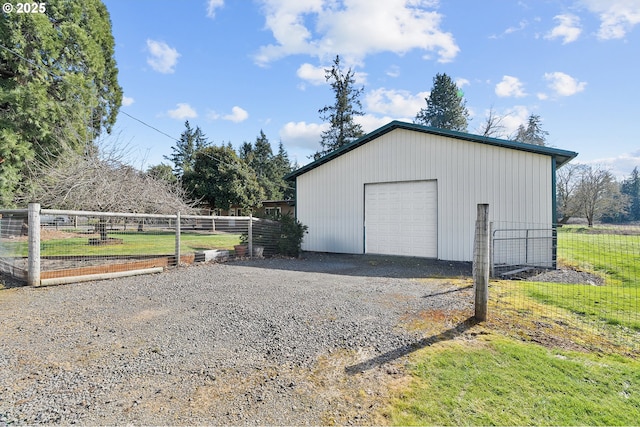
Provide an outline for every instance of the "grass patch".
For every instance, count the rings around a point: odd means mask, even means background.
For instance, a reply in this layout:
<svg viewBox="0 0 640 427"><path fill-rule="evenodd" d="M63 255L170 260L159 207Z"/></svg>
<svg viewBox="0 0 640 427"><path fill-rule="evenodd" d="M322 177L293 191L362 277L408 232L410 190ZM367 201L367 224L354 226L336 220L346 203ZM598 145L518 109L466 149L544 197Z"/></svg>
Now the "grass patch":
<svg viewBox="0 0 640 427"><path fill-rule="evenodd" d="M597 286L578 284L568 284L521 282L522 289L529 296L543 303L569 310L574 313L605 322L611 325L620 325L640 331L640 289L622 286Z"/></svg>
<svg viewBox="0 0 640 427"><path fill-rule="evenodd" d="M605 279L605 285L547 283L501 280L490 283L489 320L458 334L443 335L442 331L453 330L461 322L459 313L434 310L411 316L405 326L439 340L410 355L409 371L413 382L398 393L383 415L391 424L400 425L637 425L640 418L640 251L640 236L637 229L622 229L614 227L562 227L558 233L558 252L560 265L599 275Z"/></svg>
<svg viewBox="0 0 640 427"><path fill-rule="evenodd" d="M597 274L605 279L605 286L595 286L587 284L570 284L519 282L513 287L513 291L521 290L520 298L531 297L544 304L559 307L580 315L612 325L619 325L640 331L640 234L627 234L630 230L613 227L594 227L566 226L559 229L558 236L558 253L560 265Z"/></svg>
<svg viewBox="0 0 640 427"><path fill-rule="evenodd" d="M561 265L569 266L580 270L598 273L605 276L607 284L634 287L640 287L640 235L631 235L619 234L615 228L608 227L594 227L590 229L583 227L565 226L558 229L558 257Z"/></svg>
<svg viewBox="0 0 640 427"><path fill-rule="evenodd" d="M567 351L551 350L535 344L521 342L508 338L487 335L472 343L461 341L451 341L435 344L416 353L411 369L414 379L410 388L394 401L386 415L392 424L401 425L633 425L640 419L640 361L617 356L599 356Z"/></svg>
<svg viewBox="0 0 640 427"><path fill-rule="evenodd" d="M78 256L87 255L91 256L100 255L156 255L173 254L175 250L175 232L155 232L151 233L139 232L128 232L124 233L109 233L108 236L123 239L123 244L99 246L88 245L88 239L99 235L88 235L80 237L74 234L68 233L73 237L45 240L41 240L41 256ZM181 253L188 253L212 249L223 249L232 250L234 245L239 244L240 234L207 234L183 232L181 236ZM7 242L5 247L7 252L19 256L27 256L27 241Z"/></svg>

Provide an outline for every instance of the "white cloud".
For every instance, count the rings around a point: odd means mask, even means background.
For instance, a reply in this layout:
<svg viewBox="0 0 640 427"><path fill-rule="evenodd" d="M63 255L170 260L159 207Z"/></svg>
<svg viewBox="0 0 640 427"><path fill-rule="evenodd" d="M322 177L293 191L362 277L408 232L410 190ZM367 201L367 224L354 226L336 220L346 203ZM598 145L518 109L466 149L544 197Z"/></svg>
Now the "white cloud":
<svg viewBox="0 0 640 427"><path fill-rule="evenodd" d="M367 55L382 52L392 52L403 54L414 49L437 53L439 62L451 62L460 50L451 34L440 30L442 15L430 9L434 6L434 2L429 0L391 0L385 1L355 0L344 0L340 2L329 0L261 0L266 20L266 27L271 31L276 42L266 46L262 46L255 58L256 62L263 65L289 55L306 54L325 60L338 53L349 63L360 63Z"/></svg>
<svg viewBox="0 0 640 427"><path fill-rule="evenodd" d="M135 101L134 98L125 96L123 96L122 99L122 106L124 107L132 105Z"/></svg>
<svg viewBox="0 0 640 427"><path fill-rule="evenodd" d="M519 22L518 26L513 26L506 29L502 34L498 35L493 34L488 38L492 39L496 39L504 37L506 35L521 31L528 27L529 23L525 20L523 20Z"/></svg>
<svg viewBox="0 0 640 427"><path fill-rule="evenodd" d="M545 73L544 77L549 83L549 87L559 96L570 96L583 91L587 84L586 82L580 82L567 74L560 72L554 72L552 73Z"/></svg>
<svg viewBox="0 0 640 427"><path fill-rule="evenodd" d="M242 108L238 106L234 106L230 114L222 115L215 111L209 110L206 116L208 120L217 120L221 119L238 123L245 121L249 116L248 112Z"/></svg>
<svg viewBox="0 0 640 427"><path fill-rule="evenodd" d="M634 167L640 166L640 150L629 153L624 153L614 157L602 158L590 161L580 162L586 164L603 166L609 169L616 178L620 180L625 179L629 177Z"/></svg>
<svg viewBox="0 0 640 427"><path fill-rule="evenodd" d="M601 21L598 37L603 40L616 39L624 38L629 31L636 25L640 23L640 2L637 0L581 0L585 4L590 11L598 15Z"/></svg>
<svg viewBox="0 0 640 427"><path fill-rule="evenodd" d="M465 86L466 86L470 85L470 81L468 79L462 78L456 78L455 81L456 86L460 89L461 89Z"/></svg>
<svg viewBox="0 0 640 427"><path fill-rule="evenodd" d="M224 0L208 0L207 3L207 17L211 18L215 18L215 15L216 9L222 8L224 5Z"/></svg>
<svg viewBox="0 0 640 427"><path fill-rule="evenodd" d="M320 149L319 141L321 140L321 135L324 130L328 129L329 125L327 124L308 123L304 122L290 122L285 124L279 133L282 142L288 146L298 147L316 151Z"/></svg>
<svg viewBox="0 0 640 427"><path fill-rule="evenodd" d="M426 107L426 103L425 98L429 97L429 92L421 92L417 94L413 94L407 91L381 88L366 93L365 100L366 110L373 113L384 114L394 117L414 117L422 107Z"/></svg>
<svg viewBox="0 0 640 427"><path fill-rule="evenodd" d="M188 103L178 103L177 108L173 110L169 110L167 113L168 116L174 119L180 119L180 120L197 118L198 116L196 110L191 107Z"/></svg>
<svg viewBox="0 0 640 427"><path fill-rule="evenodd" d="M526 106L514 106L498 114L504 117L502 121L501 121L500 125L504 126L504 130L507 135L510 135L515 133L520 125L522 125L526 123L530 114L530 112Z"/></svg>
<svg viewBox="0 0 640 427"><path fill-rule="evenodd" d="M369 133L389 123L394 120L398 120L411 123L415 114L415 112L411 118L406 118L394 116L395 117L386 116L380 117L369 114L365 114L364 116L359 116L354 120L362 126L364 132Z"/></svg>
<svg viewBox="0 0 640 427"><path fill-rule="evenodd" d="M321 85L326 83L325 72L325 67L316 67L308 63L304 63L298 68L297 72L297 76L301 79L313 85Z"/></svg>
<svg viewBox="0 0 640 427"><path fill-rule="evenodd" d="M387 69L386 73L389 77L396 78L400 76L400 67L396 65L392 65Z"/></svg>
<svg viewBox="0 0 640 427"><path fill-rule="evenodd" d="M223 119L226 120L231 121L235 123L239 123L245 120L249 117L249 115L247 111L238 106L234 106L232 109L232 113L224 116L223 115Z"/></svg>
<svg viewBox="0 0 640 427"><path fill-rule="evenodd" d="M527 96L523 89L523 83L516 77L505 75L500 83L496 84L495 91L496 95L500 97L515 97L517 98Z"/></svg>
<svg viewBox="0 0 640 427"><path fill-rule="evenodd" d="M163 42L147 39L147 46L150 56L147 57L147 63L156 71L166 74L174 73L178 58L181 56L176 49L172 48Z"/></svg>
<svg viewBox="0 0 640 427"><path fill-rule="evenodd" d="M562 14L554 17L554 20L558 21L558 25L545 35L545 39L550 39L563 38L563 44L567 44L576 41L580 35L582 31L579 17L571 14Z"/></svg>
<svg viewBox="0 0 640 427"><path fill-rule="evenodd" d="M307 63L303 63L298 69L296 73L299 78L306 82L316 86L330 83L326 79L326 70L330 70L332 68L333 64L326 66L319 66L317 67ZM341 62L340 66L345 73L347 69L351 69L353 73L354 84L358 86L367 84L367 73L353 71L352 66L346 65L342 62ZM305 89L305 84L299 85L300 89Z"/></svg>

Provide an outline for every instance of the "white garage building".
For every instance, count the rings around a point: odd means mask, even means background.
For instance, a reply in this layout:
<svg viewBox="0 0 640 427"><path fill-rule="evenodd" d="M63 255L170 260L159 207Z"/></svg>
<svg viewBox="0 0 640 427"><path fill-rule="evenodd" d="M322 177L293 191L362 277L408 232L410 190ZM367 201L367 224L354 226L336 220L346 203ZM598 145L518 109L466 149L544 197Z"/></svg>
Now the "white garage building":
<svg viewBox="0 0 640 427"><path fill-rule="evenodd" d="M309 227L303 243L303 250L340 253L406 255L460 261L472 261L474 227L477 203L489 203L491 220L527 224L521 227L551 227L555 220L555 170L576 156L575 152L491 138L394 121L294 172L286 178L296 182L296 215L298 220ZM552 257L550 245L543 257Z"/></svg>

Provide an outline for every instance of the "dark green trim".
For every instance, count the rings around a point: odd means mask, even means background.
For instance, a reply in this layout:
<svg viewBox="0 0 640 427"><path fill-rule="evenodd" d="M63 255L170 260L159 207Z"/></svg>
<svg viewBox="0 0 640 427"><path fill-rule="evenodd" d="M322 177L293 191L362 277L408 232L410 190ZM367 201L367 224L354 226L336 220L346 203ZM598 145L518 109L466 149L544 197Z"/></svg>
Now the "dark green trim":
<svg viewBox="0 0 640 427"><path fill-rule="evenodd" d="M551 165L552 193L552 223L556 225L558 221L557 216L557 190L556 171L558 167L556 158L552 156L551 161Z"/></svg>
<svg viewBox="0 0 640 427"><path fill-rule="evenodd" d="M396 129L403 129L458 139L473 142L551 156L555 161L557 169L578 155L576 152L506 140L486 137L460 132L424 126L416 124L397 121L393 121L360 138L285 176L285 180L291 180L332 160L367 143L368 142Z"/></svg>
<svg viewBox="0 0 640 427"><path fill-rule="evenodd" d="M556 157L552 157L551 160L552 196L552 268L557 269L557 202L557 179L556 181L557 162Z"/></svg>

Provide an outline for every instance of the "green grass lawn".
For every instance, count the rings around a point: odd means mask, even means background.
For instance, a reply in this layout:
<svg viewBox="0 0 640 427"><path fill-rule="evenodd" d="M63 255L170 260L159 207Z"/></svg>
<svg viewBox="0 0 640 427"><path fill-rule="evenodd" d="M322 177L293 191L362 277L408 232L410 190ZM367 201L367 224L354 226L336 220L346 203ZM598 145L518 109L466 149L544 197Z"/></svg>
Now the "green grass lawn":
<svg viewBox="0 0 640 427"><path fill-rule="evenodd" d="M631 235L615 234L617 230L611 227L594 227L590 229L586 227L566 226L558 229L558 257L561 264L571 266L582 270L591 271L604 275L610 284L634 287L640 287L640 234Z"/></svg>
<svg viewBox="0 0 640 427"><path fill-rule="evenodd" d="M98 235L47 240L41 241L41 256L120 255L156 255L173 254L175 250L175 233L169 232L157 232L141 232L109 233L108 237L123 239L123 244L99 246L89 245L87 240L91 237L98 237ZM240 242L240 234L206 234L183 232L181 236L181 252L185 254L210 249L231 249ZM6 248L8 253L16 254L16 256L27 256L27 242L7 242Z"/></svg>
<svg viewBox="0 0 640 427"><path fill-rule="evenodd" d="M583 353L548 349L539 345L517 341L513 339L489 335L474 342L454 341L438 343L417 353L411 366L412 383L392 404L387 413L388 418L394 425L637 425L640 418L640 361L618 356L602 356Z"/></svg>
<svg viewBox="0 0 640 427"><path fill-rule="evenodd" d="M622 325L640 331L640 235L629 235L615 234L616 229L610 227L589 229L585 227L560 227L558 235L558 256L560 264L583 271L591 272L605 279L605 284L601 286L586 284L560 284L521 282L521 288L529 296L549 305L560 307L582 315L615 325Z"/></svg>
<svg viewBox="0 0 640 427"><path fill-rule="evenodd" d="M411 384L394 392L395 398L384 412L387 420L393 425L639 425L640 414L640 235L623 235L618 228L598 228L590 231L580 227L562 227L558 234L558 253L560 264L577 270L590 272L604 278L604 285L545 283L518 281L491 281L489 320L466 331L463 339L446 339L419 350L410 356ZM431 321L420 326L426 335L433 336L450 327L451 318L445 320L449 325L440 324L432 316Z"/></svg>

